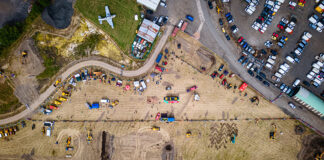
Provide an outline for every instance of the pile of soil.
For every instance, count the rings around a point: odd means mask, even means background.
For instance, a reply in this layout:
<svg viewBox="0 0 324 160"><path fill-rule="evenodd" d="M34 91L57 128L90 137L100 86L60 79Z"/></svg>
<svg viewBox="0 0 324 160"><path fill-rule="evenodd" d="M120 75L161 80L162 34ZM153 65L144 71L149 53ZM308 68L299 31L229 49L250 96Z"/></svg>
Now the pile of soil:
<svg viewBox="0 0 324 160"><path fill-rule="evenodd" d="M324 138L318 135L313 134L308 136L303 139L303 145L300 152L299 152L297 157L298 157L299 160L313 160L316 156L317 154L321 154L324 149Z"/></svg>
<svg viewBox="0 0 324 160"><path fill-rule="evenodd" d="M42 14L42 19L48 24L56 28L61 29L67 28L70 25L71 19L72 16L74 11L72 5L72 0L55 0L49 7L45 8L45 9Z"/></svg>

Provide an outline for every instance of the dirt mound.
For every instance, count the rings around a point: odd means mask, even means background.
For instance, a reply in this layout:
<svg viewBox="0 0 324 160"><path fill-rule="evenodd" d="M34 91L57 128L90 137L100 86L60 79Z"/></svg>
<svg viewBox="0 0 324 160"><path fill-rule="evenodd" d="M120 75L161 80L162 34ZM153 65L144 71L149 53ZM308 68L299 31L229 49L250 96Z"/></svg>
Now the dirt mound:
<svg viewBox="0 0 324 160"><path fill-rule="evenodd" d="M315 155L321 154L321 153L324 149L324 138L314 134L308 136L303 139L303 145L301 150L298 154L297 156L299 160L312 160L317 156Z"/></svg>
<svg viewBox="0 0 324 160"><path fill-rule="evenodd" d="M42 15L42 19L48 24L56 28L61 29L67 28L70 25L71 19L72 16L74 11L72 5L72 1L70 0L55 0L54 3L53 3L43 11Z"/></svg>

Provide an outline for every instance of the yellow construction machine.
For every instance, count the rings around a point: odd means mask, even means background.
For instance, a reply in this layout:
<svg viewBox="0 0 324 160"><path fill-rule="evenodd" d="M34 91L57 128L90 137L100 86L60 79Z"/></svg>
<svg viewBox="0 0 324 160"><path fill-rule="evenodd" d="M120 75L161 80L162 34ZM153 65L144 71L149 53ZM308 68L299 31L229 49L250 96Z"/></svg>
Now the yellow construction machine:
<svg viewBox="0 0 324 160"><path fill-rule="evenodd" d="M91 131L92 130L88 130L87 139L88 144L90 144L92 141L93 137Z"/></svg>
<svg viewBox="0 0 324 160"><path fill-rule="evenodd" d="M276 136L277 128L275 124L272 124L272 125L274 129L274 130L270 132L270 137L269 138L273 140L274 140Z"/></svg>
<svg viewBox="0 0 324 160"><path fill-rule="evenodd" d="M160 127L154 126L152 128L153 131L160 131Z"/></svg>
<svg viewBox="0 0 324 160"><path fill-rule="evenodd" d="M45 127L42 127L42 135L45 135Z"/></svg>
<svg viewBox="0 0 324 160"><path fill-rule="evenodd" d="M21 63L24 64L26 63L26 59L28 55L27 51L22 51L21 54Z"/></svg>
<svg viewBox="0 0 324 160"><path fill-rule="evenodd" d="M111 103L111 104L113 107L119 104L119 100L116 100Z"/></svg>
<svg viewBox="0 0 324 160"><path fill-rule="evenodd" d="M63 97L59 97L59 101L64 102L62 101L67 101L67 98Z"/></svg>
<svg viewBox="0 0 324 160"><path fill-rule="evenodd" d="M193 135L192 134L191 131L187 131L186 133L186 137L189 138Z"/></svg>
<svg viewBox="0 0 324 160"><path fill-rule="evenodd" d="M57 87L61 82L61 78L60 78L58 79L57 79L53 85L55 87Z"/></svg>
<svg viewBox="0 0 324 160"><path fill-rule="evenodd" d="M61 105L61 102L59 100L55 100L54 103L56 105Z"/></svg>
<svg viewBox="0 0 324 160"><path fill-rule="evenodd" d="M66 151L71 150L73 150L73 147L71 147L71 136L69 136L66 142L67 143L66 147Z"/></svg>
<svg viewBox="0 0 324 160"><path fill-rule="evenodd" d="M70 93L65 91L63 91L62 94L62 96L70 96Z"/></svg>

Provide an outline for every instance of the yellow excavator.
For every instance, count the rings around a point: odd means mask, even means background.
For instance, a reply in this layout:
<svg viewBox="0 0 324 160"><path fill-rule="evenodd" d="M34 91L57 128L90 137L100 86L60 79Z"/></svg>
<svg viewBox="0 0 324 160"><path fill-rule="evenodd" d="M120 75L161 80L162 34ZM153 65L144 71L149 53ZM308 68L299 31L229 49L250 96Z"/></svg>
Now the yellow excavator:
<svg viewBox="0 0 324 160"><path fill-rule="evenodd" d="M90 144L91 143L93 138L92 135L91 130L88 130L87 139L88 144Z"/></svg>
<svg viewBox="0 0 324 160"><path fill-rule="evenodd" d="M270 132L270 137L269 138L273 140L274 140L276 136L277 128L275 124L272 124L272 125L274 129L274 130Z"/></svg>
<svg viewBox="0 0 324 160"><path fill-rule="evenodd" d="M71 147L71 136L69 136L66 142L67 143L66 147L66 151L71 150L73 150L73 147Z"/></svg>
<svg viewBox="0 0 324 160"><path fill-rule="evenodd" d="M119 100L114 100L116 101L113 101L111 105L114 107L115 106L119 104Z"/></svg>
<svg viewBox="0 0 324 160"><path fill-rule="evenodd" d="M160 131L160 127L154 126L152 128L153 131Z"/></svg>

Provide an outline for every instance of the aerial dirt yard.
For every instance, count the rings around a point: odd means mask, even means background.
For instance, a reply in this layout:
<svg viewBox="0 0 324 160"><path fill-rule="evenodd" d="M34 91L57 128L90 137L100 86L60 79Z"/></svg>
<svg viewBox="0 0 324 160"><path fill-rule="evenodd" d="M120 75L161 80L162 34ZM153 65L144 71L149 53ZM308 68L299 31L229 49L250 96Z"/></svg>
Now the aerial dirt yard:
<svg viewBox="0 0 324 160"><path fill-rule="evenodd" d="M106 159L124 160L130 159L141 160L157 160L161 159L170 160L172 159L177 160L181 159L186 160L207 160L214 159L231 160L264 159L262 160L279 159L284 160L297 159L297 155L301 147L301 139L309 133L300 136L294 133L294 125L298 123L293 120L286 120L284 121L259 121L258 123L245 121L229 122L175 122L171 123L153 122L122 122L118 123L106 122L83 122L79 123L65 122L56 122L51 137L43 136L41 130L42 122L36 122L28 121L27 126L19 131L8 140L0 140L0 156L9 158L54 159L63 159L68 154L73 155L72 159L79 160L95 160L107 157ZM273 130L272 126L273 122L277 127L277 134L275 140L269 140L269 132ZM69 136L72 138L71 145L75 149L72 151L65 151L66 141ZM87 145L87 130L92 130L93 139L91 143ZM235 144L231 143L230 137L233 133L237 134ZM160 127L160 131L154 131L151 129L153 125ZM186 131L191 131L192 135L188 138L186 136ZM34 130L30 129L33 123L37 126ZM55 144L57 140L59 144Z"/></svg>
<svg viewBox="0 0 324 160"><path fill-rule="evenodd" d="M218 57L214 57L216 65L210 64L209 71L201 72L198 63L192 64L193 60L188 59L185 55L194 55L202 46L191 49L183 48L192 44L199 45L196 41L180 33L181 39L176 39L177 43L181 43L183 47L179 50L173 41L165 45L169 52L161 62L167 61L167 65L163 66L167 69L161 76L159 74L153 78L149 75L144 79L149 80L146 90L141 95L133 90L133 81L123 80L123 87L117 87L114 82L105 84L97 80L91 80L84 82L79 82L66 102L63 102L58 110L54 110L50 116L37 113L30 117L33 121L27 121L27 127L22 129L8 139L0 139L0 157L34 159L63 159L68 154L72 155L71 159L80 160L102 159L125 160L133 159L138 160L211 160L217 159L224 160L253 160L258 159L267 160L275 159L286 160L297 159L297 154L301 151L303 138L311 133L308 128L303 135L295 135L295 125L300 125L298 121L292 120L277 107L261 97L248 87L242 94L235 88L227 89L221 85L221 81L217 76L214 80L209 75L224 62ZM108 98L112 101L118 99L120 103L112 109L106 104L100 103L100 108L91 110L84 105L84 103L100 102L101 98ZM43 120L56 120L51 138L42 134ZM157 112L173 114L177 121L170 123L154 121ZM174 95L179 96L180 102L176 104L167 104L163 102L163 97L167 95ZM200 100L195 102L193 92L187 93L186 89L197 84L197 92L200 96ZM65 151L66 141L70 135L72 139L73 151ZM242 82L235 77L230 78L226 76L228 82L239 87ZM92 130L93 142L88 145L86 139L88 130ZM275 139L271 140L269 136L275 125L277 129ZM259 118L288 118L285 120L254 120ZM259 102L251 103L250 97L259 96ZM199 61L207 60L205 56L192 57ZM150 96L158 100L154 104L147 101ZM127 84L131 85L131 90L126 92L123 88ZM152 131L153 126L159 126L161 131ZM232 135L236 135L235 144L231 142ZM188 130L193 134L189 137L185 137ZM85 120L99 121L97 122L82 122ZM36 127L33 131L31 127L34 122ZM172 90L166 90L166 86L171 86ZM52 99L60 96L58 92ZM122 120L135 120L132 122L126 122ZM228 70L225 64L224 70ZM204 55L208 55L206 50ZM110 76L109 72L105 73Z"/></svg>

